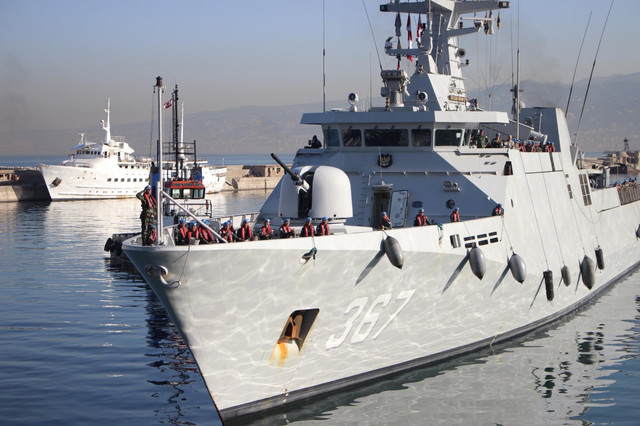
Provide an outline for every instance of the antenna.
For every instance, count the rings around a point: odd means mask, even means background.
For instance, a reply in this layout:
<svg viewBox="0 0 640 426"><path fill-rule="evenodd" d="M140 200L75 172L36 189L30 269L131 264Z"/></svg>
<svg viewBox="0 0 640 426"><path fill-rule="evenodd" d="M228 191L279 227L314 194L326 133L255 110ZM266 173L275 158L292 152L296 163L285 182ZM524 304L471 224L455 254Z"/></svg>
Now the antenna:
<svg viewBox="0 0 640 426"><path fill-rule="evenodd" d="M613 6L614 0L612 0L610 6L601 35L594 59L590 75L587 86L583 103L575 136L575 144L578 145L578 134L586 103L594 70L602 39L607 25L611 10Z"/></svg>
<svg viewBox="0 0 640 426"><path fill-rule="evenodd" d="M326 112L326 67L325 63L326 59L325 38L325 0L323 0L323 32L322 30L323 38L323 51L322 56L323 56L322 60L323 60L322 64L323 72L323 112Z"/></svg>
<svg viewBox="0 0 640 426"><path fill-rule="evenodd" d="M364 2L364 0L362 0L362 4L365 11L365 12L370 29L374 45L376 49L376 51L378 58L379 65L381 72L383 69L379 53L373 30L366 6Z"/></svg>
<svg viewBox="0 0 640 426"><path fill-rule="evenodd" d="M592 12L591 12L586 26L579 52L574 70L573 76L570 88L569 96L568 97L567 106L565 110L565 117L567 117L568 112L572 93L578 65L582 50L586 36L590 21L591 20Z"/></svg>

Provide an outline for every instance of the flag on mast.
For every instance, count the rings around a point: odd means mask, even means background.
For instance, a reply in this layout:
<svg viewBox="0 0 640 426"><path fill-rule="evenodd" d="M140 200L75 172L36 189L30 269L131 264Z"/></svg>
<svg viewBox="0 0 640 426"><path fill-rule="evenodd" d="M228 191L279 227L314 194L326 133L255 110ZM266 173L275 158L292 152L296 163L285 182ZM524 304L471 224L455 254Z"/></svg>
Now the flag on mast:
<svg viewBox="0 0 640 426"><path fill-rule="evenodd" d="M412 35L411 24L410 14L408 14L407 23L408 41L408 48L411 49L412 47L412 43L413 39ZM412 62L413 60L412 55L407 55L408 59Z"/></svg>
<svg viewBox="0 0 640 426"><path fill-rule="evenodd" d="M396 56L398 61L397 64L397 69L400 70L401 59L401 55L399 54L397 55ZM398 37L397 49L400 50L402 49L401 42L399 38Z"/></svg>
<svg viewBox="0 0 640 426"><path fill-rule="evenodd" d="M422 35L422 27L421 16L419 13L418 27L416 33L416 38L419 43Z"/></svg>
<svg viewBox="0 0 640 426"><path fill-rule="evenodd" d="M170 99L165 103L164 104L164 108L167 109L172 107L173 103L173 99L174 98Z"/></svg>

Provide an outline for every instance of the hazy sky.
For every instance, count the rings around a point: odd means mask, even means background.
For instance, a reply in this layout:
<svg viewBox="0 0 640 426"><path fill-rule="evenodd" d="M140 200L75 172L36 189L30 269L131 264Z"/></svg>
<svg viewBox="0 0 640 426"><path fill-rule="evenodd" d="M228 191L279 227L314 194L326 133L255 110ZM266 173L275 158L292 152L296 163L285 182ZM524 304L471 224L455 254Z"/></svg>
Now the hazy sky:
<svg viewBox="0 0 640 426"><path fill-rule="evenodd" d="M107 96L112 98L112 123L144 122L151 119L152 87L158 74L170 88L177 82L188 114L251 105L282 105L322 101L323 2L325 21L327 100L345 99L350 91L358 92L363 100L369 95L372 77L374 98L379 98L380 82L378 60L365 9L371 19L376 44L381 50L387 37L394 34L394 14L378 12L383 1L357 0L203 1L129 0L0 0L0 86L3 101L0 105L0 132L25 129L64 129L90 126L102 119ZM516 0L501 13L502 29L490 38L483 34L465 37L462 41L472 65L468 73L467 86L511 83L512 48L520 44L522 79L570 83L582 39L591 11L592 15L578 73L578 79L588 77L610 2L606 0ZM599 54L595 76L640 72L640 51L637 35L640 0L615 0ZM384 68L395 68L395 60L380 53Z"/></svg>

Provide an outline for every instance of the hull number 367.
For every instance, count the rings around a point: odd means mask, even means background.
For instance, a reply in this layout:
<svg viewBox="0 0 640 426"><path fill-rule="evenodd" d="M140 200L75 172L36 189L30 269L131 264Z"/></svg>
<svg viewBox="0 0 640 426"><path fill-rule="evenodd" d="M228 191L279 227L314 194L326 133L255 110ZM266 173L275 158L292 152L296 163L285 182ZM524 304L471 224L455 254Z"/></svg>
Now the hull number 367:
<svg viewBox="0 0 640 426"><path fill-rule="evenodd" d="M371 339L376 339L410 301L415 292L415 289L401 291L394 300L399 302L399 306L392 302L393 306L387 307L392 299L392 293L388 293L380 295L369 305L369 297L362 297L354 299L348 306L344 312L348 317L341 333L334 334L329 337L326 344L327 349L336 348L346 341L351 334L350 343L354 344L362 342L371 335ZM377 327L379 321L386 319L381 326ZM362 317L362 315L368 305L366 312Z"/></svg>

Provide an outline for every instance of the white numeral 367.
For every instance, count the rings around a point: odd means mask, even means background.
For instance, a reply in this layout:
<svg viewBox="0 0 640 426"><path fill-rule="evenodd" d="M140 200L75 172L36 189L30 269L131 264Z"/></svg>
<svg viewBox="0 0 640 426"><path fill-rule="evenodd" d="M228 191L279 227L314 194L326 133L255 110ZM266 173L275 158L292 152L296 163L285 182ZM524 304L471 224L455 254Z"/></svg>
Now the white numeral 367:
<svg viewBox="0 0 640 426"><path fill-rule="evenodd" d="M380 313L376 312L382 310L383 315L392 297L392 293L387 293L379 296L373 301L362 318L360 316L367 306L369 299L368 297L362 297L354 299L343 313L349 315L344 326L344 330L338 335L334 334L329 337L326 344L327 349L335 348L342 344L348 337L356 322L360 320L351 337L350 343L359 343L365 340L372 332L380 318ZM391 322L408 303L415 292L415 289L401 291L395 300L399 301L403 301L397 309L387 318L386 322L372 335L372 339L376 339Z"/></svg>

